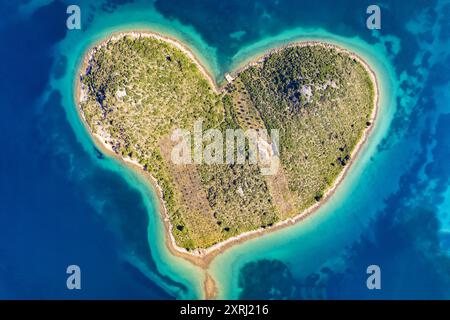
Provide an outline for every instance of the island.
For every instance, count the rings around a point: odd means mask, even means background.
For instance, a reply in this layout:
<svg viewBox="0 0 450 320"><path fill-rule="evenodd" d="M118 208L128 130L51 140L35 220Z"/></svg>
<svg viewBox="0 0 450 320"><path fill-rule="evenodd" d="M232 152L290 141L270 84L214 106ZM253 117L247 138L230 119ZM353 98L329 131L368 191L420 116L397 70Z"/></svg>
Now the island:
<svg viewBox="0 0 450 320"><path fill-rule="evenodd" d="M226 74L224 83L220 87L187 46L174 39L150 32L128 32L114 35L90 48L83 61L77 86L77 103L81 117L94 138L102 147L149 178L160 199L160 212L167 229L167 241L169 249L199 265L206 267L213 256L231 245L299 221L314 211L331 195L342 180L373 126L377 113L378 88L375 74L364 60L348 50L325 42L313 41L292 43L268 52L235 71ZM202 132L213 129L219 132L230 130L277 130L279 139L275 152L279 163L276 172L262 175L261 164L250 161L252 154L249 144L234 153L232 157L243 156L244 162L207 163L195 160L181 164L173 162L173 151L177 143L173 133L181 128L193 132L199 120ZM196 149L195 142L187 148ZM209 142L202 141L201 148Z"/></svg>

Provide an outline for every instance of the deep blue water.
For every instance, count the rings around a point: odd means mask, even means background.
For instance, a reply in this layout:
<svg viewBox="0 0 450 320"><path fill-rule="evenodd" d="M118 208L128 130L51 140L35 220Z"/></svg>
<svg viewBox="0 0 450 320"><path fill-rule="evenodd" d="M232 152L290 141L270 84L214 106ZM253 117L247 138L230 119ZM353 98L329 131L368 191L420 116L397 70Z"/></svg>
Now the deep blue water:
<svg viewBox="0 0 450 320"><path fill-rule="evenodd" d="M2 46L0 55L6 62L1 65L1 91L3 95L1 125L3 133L1 140L6 155L1 157L0 252L0 298L172 298L161 289L120 258L120 251L131 246L144 251L150 261L149 252L139 248L139 244L145 244L145 230L146 214L139 195L133 190L116 174L96 168L77 143L60 104L60 96L54 92L42 107L39 102L52 70L52 46L65 36L65 6L57 1L36 11L30 19L21 19L15 15L14 6L7 9L12 22L1 24L0 31L7 46ZM89 196L105 201L110 208L108 220L120 219L119 215L127 211L135 214L136 223L128 216L127 224L117 233L117 225L102 218L91 204ZM66 287L66 267L72 264L78 264L82 271L82 290L69 291ZM127 238L126 245L120 235L133 227L140 239ZM86 176L80 180L71 177L79 175Z"/></svg>
<svg viewBox="0 0 450 320"><path fill-rule="evenodd" d="M450 1L379 1L382 12L382 31L377 35L365 29L365 9L372 1L301 1L295 0L263 1L180 1L156 0L153 7L165 19L193 28L209 46L216 49L219 72L225 72L240 48L296 27L313 28L319 27L338 36L359 37L369 44L376 44L384 41L397 78L402 80L394 118L374 157L386 157L399 171L394 175L381 171L375 178L397 186L394 191L378 200L382 207L364 228L364 232L342 250L329 257L329 261L339 258L345 265L338 268L326 263L306 276L296 277L302 266L278 259L258 259L247 264L237 274L240 297L247 298L446 298L450 298L450 87ZM20 10L21 1L0 1L0 34L3 42L0 48L1 144L3 153L0 157L0 298L122 298L167 299L177 297L162 288L161 283L186 291L185 285L159 273L147 242L148 218L142 195L119 174L101 167L92 158L92 154L102 157L92 146L91 155L81 146L66 116L60 91L48 89L51 77L57 78L68 72L64 56L55 51L55 46L68 36L65 24L67 4L62 1L43 1L27 14ZM84 27L90 29L97 16L118 13L132 1L94 1L90 7L85 1L73 1L82 5ZM383 266L383 291L368 291L365 286L366 266L373 263ZM67 291L65 268L71 264L79 264L82 270L82 291ZM160 278L151 280L123 257L132 251Z"/></svg>

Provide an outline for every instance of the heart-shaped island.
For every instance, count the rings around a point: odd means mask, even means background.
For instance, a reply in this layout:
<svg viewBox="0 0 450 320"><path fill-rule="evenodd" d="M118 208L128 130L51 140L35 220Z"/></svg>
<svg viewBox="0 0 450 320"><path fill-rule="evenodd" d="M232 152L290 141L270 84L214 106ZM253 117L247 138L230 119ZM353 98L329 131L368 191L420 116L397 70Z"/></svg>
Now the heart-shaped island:
<svg viewBox="0 0 450 320"><path fill-rule="evenodd" d="M80 112L92 134L108 149L131 164L139 165L147 175L152 177L161 194L163 216L171 239L170 245L185 255L204 256L220 247L296 221L313 211L334 190L352 161L371 128L376 115L378 96L375 75L364 61L354 54L336 46L320 42L295 43L272 51L241 69L226 77L228 83L218 88L188 49L176 41L151 33L128 33L114 36L91 49L85 59L82 69L78 92Z"/></svg>

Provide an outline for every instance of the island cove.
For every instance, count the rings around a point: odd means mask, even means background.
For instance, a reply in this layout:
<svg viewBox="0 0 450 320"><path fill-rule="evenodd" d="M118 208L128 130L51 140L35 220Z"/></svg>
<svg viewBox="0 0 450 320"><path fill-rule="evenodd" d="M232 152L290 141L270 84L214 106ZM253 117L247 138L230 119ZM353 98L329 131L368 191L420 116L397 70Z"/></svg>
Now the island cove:
<svg viewBox="0 0 450 320"><path fill-rule="evenodd" d="M214 256L232 245L297 222L313 212L330 197L343 178L370 132L377 114L378 88L375 74L363 59L344 49L327 43L311 41L290 44L268 52L240 69L230 73L230 82L219 87L207 71L186 46L173 39L146 31L116 34L94 46L86 55L81 68L76 93L80 115L97 144L104 152L112 154L143 174L159 193L161 215L166 227L167 245L172 253L181 256L206 269ZM203 129L218 129L224 132L228 129L275 129L280 131L279 151L280 167L274 175L261 176L258 164L248 162L242 163L207 164L199 163L178 165L173 163L170 156L174 146L171 135L176 128L192 129L197 119L203 119ZM208 275L205 284L206 296L214 296L214 282Z"/></svg>

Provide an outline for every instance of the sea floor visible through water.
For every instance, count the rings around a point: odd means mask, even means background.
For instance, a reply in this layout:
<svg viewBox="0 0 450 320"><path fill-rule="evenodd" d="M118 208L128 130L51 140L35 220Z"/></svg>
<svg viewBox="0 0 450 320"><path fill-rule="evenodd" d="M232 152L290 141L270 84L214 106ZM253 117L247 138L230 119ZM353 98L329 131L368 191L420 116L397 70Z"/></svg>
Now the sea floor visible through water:
<svg viewBox="0 0 450 320"><path fill-rule="evenodd" d="M84 52L96 42L117 31L147 29L176 38L188 45L217 81L222 81L225 72L238 68L265 51L295 41L322 40L347 48L364 58L377 74L380 84L380 115L371 137L336 193L318 212L300 223L231 248L213 260L207 271L216 282L218 298L280 298L297 299L450 298L449 170L446 160L450 146L450 110L449 1L382 1L382 28L376 31L365 28L366 10L364 3L344 1L301 2L229 1L212 5L205 0L191 4L181 1L78 1L83 17L81 30L67 30L65 26L67 2L33 1L20 7L2 4L11 14L0 24L0 31L11 50L0 52L8 79L1 79L4 108L2 145L11 152L0 161L2 171L0 225L10 226L0 233L0 274L1 298L202 298L205 275L202 270L166 250L164 226L156 209L155 194L141 177L118 161L98 150L79 119L73 99L73 83ZM76 263L82 268L84 285L80 292L68 292L65 287L65 267ZM372 264L380 265L384 290L372 291L366 288L366 267Z"/></svg>

